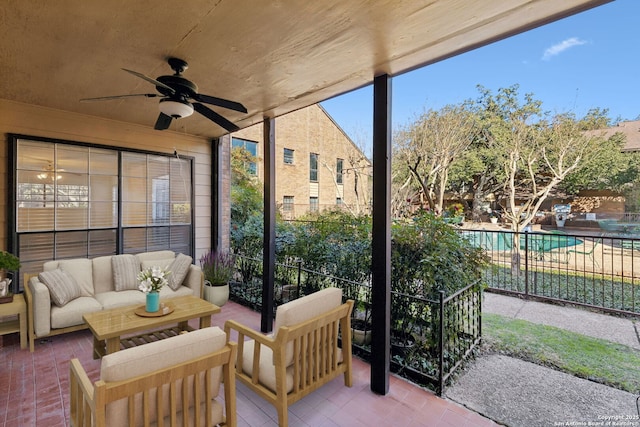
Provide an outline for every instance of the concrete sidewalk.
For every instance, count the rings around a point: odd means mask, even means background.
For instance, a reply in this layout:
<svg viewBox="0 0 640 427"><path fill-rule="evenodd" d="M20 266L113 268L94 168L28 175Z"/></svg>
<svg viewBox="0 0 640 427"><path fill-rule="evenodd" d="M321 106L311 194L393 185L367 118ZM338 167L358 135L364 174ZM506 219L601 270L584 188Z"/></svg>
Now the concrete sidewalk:
<svg viewBox="0 0 640 427"><path fill-rule="evenodd" d="M636 395L515 358L502 355L479 355L444 393L446 397L471 409L503 425L514 427L536 427L582 425L619 425L640 427L636 406ZM556 327L618 343L640 350L640 341L638 337L639 321L622 318L569 307L523 300L518 298L484 292L483 312L498 314L507 317Z"/></svg>
<svg viewBox="0 0 640 427"><path fill-rule="evenodd" d="M534 323L552 326L593 337L622 344L640 350L640 321L636 319L630 319L604 314L597 313L584 309L567 307L527 300L488 292L484 292L483 312L492 313L515 319L521 319Z"/></svg>

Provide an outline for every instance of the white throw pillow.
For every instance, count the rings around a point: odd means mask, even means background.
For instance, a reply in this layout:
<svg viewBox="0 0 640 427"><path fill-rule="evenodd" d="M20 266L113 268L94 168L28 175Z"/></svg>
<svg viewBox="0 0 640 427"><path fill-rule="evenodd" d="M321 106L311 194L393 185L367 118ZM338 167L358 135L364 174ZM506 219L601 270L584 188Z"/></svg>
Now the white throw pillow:
<svg viewBox="0 0 640 427"><path fill-rule="evenodd" d="M49 290L52 300L57 306L61 307L68 303L68 302L81 296L81 290L75 279L67 272L61 269L53 269L55 270L46 271L39 273L38 278Z"/></svg>

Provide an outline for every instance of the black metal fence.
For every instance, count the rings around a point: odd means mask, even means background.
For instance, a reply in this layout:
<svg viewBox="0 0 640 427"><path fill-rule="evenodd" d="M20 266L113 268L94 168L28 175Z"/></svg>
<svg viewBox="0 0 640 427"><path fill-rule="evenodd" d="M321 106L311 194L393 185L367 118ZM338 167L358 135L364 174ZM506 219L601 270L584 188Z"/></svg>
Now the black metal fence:
<svg viewBox="0 0 640 427"><path fill-rule="evenodd" d="M392 338L391 343L392 371L422 385L431 387L441 395L447 381L479 344L481 336L481 286L475 282L447 297L442 291L436 301L392 291ZM275 271L275 308L279 305L330 286L341 288L345 299L353 299L355 303L352 318L353 352L364 359L370 360L371 327L371 286L369 282L359 283L305 269L301 261L288 264L277 264ZM258 310L261 306L262 282L262 260L237 256L238 280L231 284L231 300Z"/></svg>
<svg viewBox="0 0 640 427"><path fill-rule="evenodd" d="M640 239L624 233L608 233L580 234L556 231L515 233L510 231L472 230L459 230L475 246L483 247L492 260L484 274L484 279L491 290L541 299L584 306L607 312L628 315L640 315Z"/></svg>

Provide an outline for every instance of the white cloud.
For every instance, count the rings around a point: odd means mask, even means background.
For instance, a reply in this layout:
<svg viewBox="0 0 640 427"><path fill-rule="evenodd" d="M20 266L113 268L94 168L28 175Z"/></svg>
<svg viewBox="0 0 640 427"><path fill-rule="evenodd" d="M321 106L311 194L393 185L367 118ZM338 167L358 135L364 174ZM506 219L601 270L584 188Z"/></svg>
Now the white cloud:
<svg viewBox="0 0 640 427"><path fill-rule="evenodd" d="M586 44L587 42L576 37L572 37L554 45L546 49L543 55L542 60L548 61L554 56L558 55L568 49L572 47Z"/></svg>

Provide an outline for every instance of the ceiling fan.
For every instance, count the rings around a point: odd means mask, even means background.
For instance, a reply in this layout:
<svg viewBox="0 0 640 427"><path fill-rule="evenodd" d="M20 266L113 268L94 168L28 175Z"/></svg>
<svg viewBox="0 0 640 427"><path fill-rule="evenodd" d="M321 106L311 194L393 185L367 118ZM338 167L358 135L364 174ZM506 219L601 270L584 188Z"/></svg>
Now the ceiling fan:
<svg viewBox="0 0 640 427"><path fill-rule="evenodd" d="M180 58L168 58L169 65L176 74L160 76L156 80L138 72L123 68L123 70L155 85L159 94L154 93L121 95L82 99L79 101L98 101L142 96L147 97L161 97L159 104L160 113L154 127L157 130L164 130L170 126L172 119L178 119L190 116L194 110L230 132L236 131L240 128L233 123L203 104L209 104L240 112L247 113L247 109L241 103L198 93L197 85L183 77L182 73L188 68L188 63Z"/></svg>

